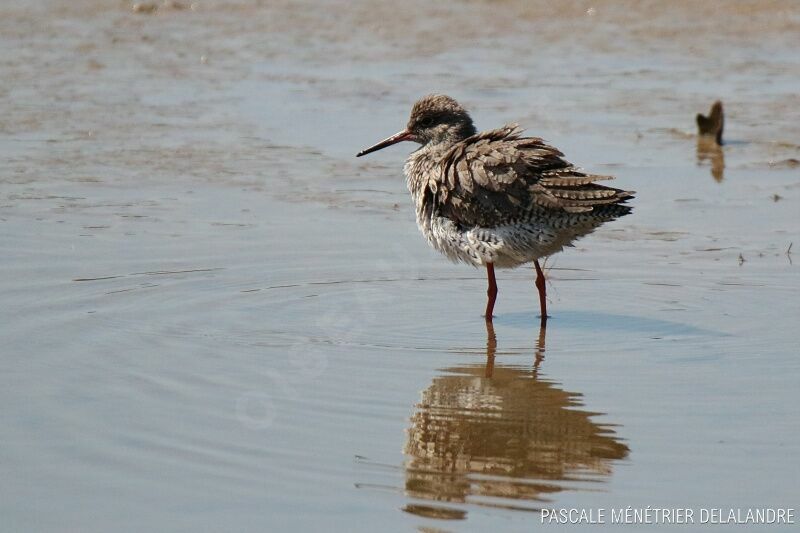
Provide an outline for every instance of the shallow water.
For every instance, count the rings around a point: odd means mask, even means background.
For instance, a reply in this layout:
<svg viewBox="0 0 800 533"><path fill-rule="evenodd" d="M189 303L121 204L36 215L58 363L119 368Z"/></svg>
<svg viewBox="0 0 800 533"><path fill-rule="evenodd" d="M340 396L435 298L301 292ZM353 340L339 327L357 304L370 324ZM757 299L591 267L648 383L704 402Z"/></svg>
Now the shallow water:
<svg viewBox="0 0 800 533"><path fill-rule="evenodd" d="M539 3L350 4L200 3L193 9L162 8L149 15L91 0L0 7L0 42L14 53L1 62L0 96L7 104L0 122L0 287L4 304L0 313L0 530L8 531L520 530L537 527L540 508L709 507L792 507L798 498L798 261L789 248L800 246L800 127L797 122L800 62L792 50L800 24L795 4L675 3L673 8L578 3L555 10ZM412 100L431 91L447 92L468 104L480 128L517 120L589 170L617 175L619 187L637 190L634 214L608 225L548 262L551 321L540 332L532 270L502 271L493 331L483 325L484 273L448 263L428 249L417 232L400 168L410 147L395 147L356 161L353 153L402 128ZM696 141L692 117L719 98L725 103L727 144L721 150Z"/></svg>

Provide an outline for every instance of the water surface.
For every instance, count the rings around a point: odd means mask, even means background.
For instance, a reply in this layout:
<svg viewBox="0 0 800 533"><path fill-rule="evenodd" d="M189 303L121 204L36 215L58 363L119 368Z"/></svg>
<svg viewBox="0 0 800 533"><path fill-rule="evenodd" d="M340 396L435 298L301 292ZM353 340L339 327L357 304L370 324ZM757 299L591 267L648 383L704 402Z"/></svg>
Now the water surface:
<svg viewBox="0 0 800 533"><path fill-rule="evenodd" d="M137 14L128 4L83 0L66 4L44 1L0 8L0 42L13 53L1 62L0 96L6 103L0 123L0 288L4 304L0 313L0 531L508 530L530 531L543 507L792 507L798 497L798 263L790 251L800 245L800 127L797 122L800 64L794 52L800 19L793 2L646 5L518 2L373 3L207 2ZM428 249L416 230L400 167L411 146L398 146L356 161L355 152L402 128L413 99L435 90L451 94L470 107L479 129L517 120L589 170L617 175L619 187L636 190L635 210L547 262L551 319L541 332L532 269L501 271L494 329L484 327L485 274L447 262ZM726 146L719 148L697 140L692 118L720 97L726 105Z"/></svg>

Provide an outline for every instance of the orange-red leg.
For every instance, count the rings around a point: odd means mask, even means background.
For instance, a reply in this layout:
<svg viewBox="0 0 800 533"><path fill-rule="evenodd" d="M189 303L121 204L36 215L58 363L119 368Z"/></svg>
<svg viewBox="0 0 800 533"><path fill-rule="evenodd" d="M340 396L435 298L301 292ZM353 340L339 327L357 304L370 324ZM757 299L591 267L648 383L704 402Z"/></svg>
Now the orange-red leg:
<svg viewBox="0 0 800 533"><path fill-rule="evenodd" d="M493 316L493 311L498 291L495 276L493 263L487 263L486 268L487 268L488 286L487 295L488 297L485 315L486 321L491 321Z"/></svg>
<svg viewBox="0 0 800 533"><path fill-rule="evenodd" d="M534 260L534 263L537 274L537 276L535 284L538 290L540 302L541 322L543 326L548 318L546 306L546 292L545 277L538 260Z"/></svg>

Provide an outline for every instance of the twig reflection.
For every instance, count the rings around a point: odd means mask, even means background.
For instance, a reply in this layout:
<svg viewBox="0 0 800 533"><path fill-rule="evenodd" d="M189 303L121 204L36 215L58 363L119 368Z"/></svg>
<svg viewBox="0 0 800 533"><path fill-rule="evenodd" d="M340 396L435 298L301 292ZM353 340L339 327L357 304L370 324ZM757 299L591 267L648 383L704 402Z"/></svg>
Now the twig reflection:
<svg viewBox="0 0 800 533"><path fill-rule="evenodd" d="M699 166L709 161L711 168L711 174L716 182L721 183L724 178L725 160L723 147L718 144L713 137L707 136L698 136L697 141L697 161Z"/></svg>

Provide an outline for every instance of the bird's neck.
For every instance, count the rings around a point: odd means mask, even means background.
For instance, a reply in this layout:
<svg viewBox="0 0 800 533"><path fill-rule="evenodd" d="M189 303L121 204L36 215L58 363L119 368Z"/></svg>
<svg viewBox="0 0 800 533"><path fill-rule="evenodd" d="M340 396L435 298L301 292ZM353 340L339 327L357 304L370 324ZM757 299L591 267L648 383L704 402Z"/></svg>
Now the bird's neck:
<svg viewBox="0 0 800 533"><path fill-rule="evenodd" d="M474 126L470 120L461 124L456 128L451 129L448 134L432 140L422 146L408 157L405 167L408 189L417 197L428 185L429 179L438 180L441 169L441 163L445 155L454 145L467 139L477 132Z"/></svg>
<svg viewBox="0 0 800 533"><path fill-rule="evenodd" d="M471 120L461 123L457 127L453 128L448 132L450 134L443 140L451 145L464 140L476 134L477 133L476 129Z"/></svg>
<svg viewBox="0 0 800 533"><path fill-rule="evenodd" d="M463 141L476 134L476 129L471 120L469 120L452 125L428 141L422 148L430 147L434 150L445 150L450 148L455 144Z"/></svg>
<svg viewBox="0 0 800 533"><path fill-rule="evenodd" d="M455 143L451 142L440 142L438 143L429 143L421 147L409 155L404 168L407 181L407 185L409 190L415 198L423 193L424 189L428 186L430 180L438 180L438 175L440 171L441 163L445 153L450 150Z"/></svg>

